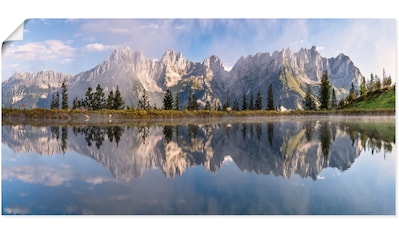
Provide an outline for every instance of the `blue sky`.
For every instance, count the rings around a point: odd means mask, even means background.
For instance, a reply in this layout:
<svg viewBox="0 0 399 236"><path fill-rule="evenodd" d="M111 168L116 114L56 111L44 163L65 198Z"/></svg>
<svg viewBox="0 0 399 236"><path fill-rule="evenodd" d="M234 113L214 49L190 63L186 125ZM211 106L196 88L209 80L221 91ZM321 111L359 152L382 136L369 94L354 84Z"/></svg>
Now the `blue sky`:
<svg viewBox="0 0 399 236"><path fill-rule="evenodd" d="M232 67L239 57L262 52L271 52L285 48L289 48L295 52L302 48L318 47L320 54L325 57L336 57L340 52L348 55L366 78L372 73L382 76L382 71L385 67L386 72L396 79L397 51L396 19L337 19L297 18L291 19L269 18L130 18L98 18L94 19L80 18L62 18L58 19L40 18L24 20L23 40L9 41L3 46L2 59L2 82L16 72L37 72L43 70L52 70L74 75L80 72L90 69L103 62L117 47L129 46L135 50L141 50L147 58L160 59L167 49L173 49L180 52L189 60L201 62L206 58L214 54L218 56L227 68Z"/></svg>

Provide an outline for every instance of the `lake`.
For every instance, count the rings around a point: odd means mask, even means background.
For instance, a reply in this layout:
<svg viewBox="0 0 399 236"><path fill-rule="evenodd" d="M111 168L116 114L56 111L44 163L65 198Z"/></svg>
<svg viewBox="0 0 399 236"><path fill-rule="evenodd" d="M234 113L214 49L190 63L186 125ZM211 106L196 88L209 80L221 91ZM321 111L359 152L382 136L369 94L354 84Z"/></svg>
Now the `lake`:
<svg viewBox="0 0 399 236"><path fill-rule="evenodd" d="M49 126L15 125L2 125L2 215L178 215L395 215L396 169L395 116L364 117L360 116L310 116L266 117L226 118L203 120L188 119L147 122L143 121L122 125L110 124L98 126L81 125Z"/></svg>

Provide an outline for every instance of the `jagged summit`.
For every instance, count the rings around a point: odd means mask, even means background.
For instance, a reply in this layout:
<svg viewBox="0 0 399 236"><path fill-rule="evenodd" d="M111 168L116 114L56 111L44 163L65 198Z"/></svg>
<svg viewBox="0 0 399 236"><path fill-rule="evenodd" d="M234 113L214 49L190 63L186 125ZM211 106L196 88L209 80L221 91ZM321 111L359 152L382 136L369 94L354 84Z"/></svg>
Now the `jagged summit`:
<svg viewBox="0 0 399 236"><path fill-rule="evenodd" d="M16 106L22 103L28 107L48 107L50 95L58 90L63 80L68 80L70 97L82 97L88 86L95 87L100 84L106 93L113 90L118 86L126 103L130 107L136 107L143 88L149 92L151 105L162 107L162 101L166 88L171 89L174 93L179 92L182 103L180 107L184 107L190 90L194 90L202 105L209 102L215 106L223 105L228 93L230 98L240 101L243 93L255 94L259 91L265 92L271 83L273 88L274 101L278 101L278 105L287 109L301 109L301 100L308 85L316 89L324 71L328 72L331 84L336 87L343 97L349 90L353 81L355 87L359 85L362 77L361 73L348 56L341 53L336 57L324 58L314 45L310 49L302 48L294 53L289 47L272 53L260 51L254 55L242 56L228 72L225 68L223 63L217 55L211 55L202 62L194 62L184 57L182 53L169 48L159 60L149 59L139 50L134 50L128 46L115 49L104 62L93 68L73 76L51 71L32 73L15 73L9 80L2 82L2 92L3 107ZM266 104L266 94L264 97L263 103Z"/></svg>

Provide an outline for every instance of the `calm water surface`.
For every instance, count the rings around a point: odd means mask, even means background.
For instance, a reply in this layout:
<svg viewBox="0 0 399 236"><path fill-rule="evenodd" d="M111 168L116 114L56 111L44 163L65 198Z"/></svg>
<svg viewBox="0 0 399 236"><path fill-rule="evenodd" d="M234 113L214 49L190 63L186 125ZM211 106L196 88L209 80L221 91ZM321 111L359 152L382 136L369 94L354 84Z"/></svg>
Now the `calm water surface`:
<svg viewBox="0 0 399 236"><path fill-rule="evenodd" d="M58 126L2 125L2 214L42 215L69 214L119 215L124 214L136 215L173 214L207 215L211 214L264 215L395 215L395 172L396 166L395 117L388 117L364 119L354 118L291 118L287 119L251 118L244 120L186 121L98 126Z"/></svg>

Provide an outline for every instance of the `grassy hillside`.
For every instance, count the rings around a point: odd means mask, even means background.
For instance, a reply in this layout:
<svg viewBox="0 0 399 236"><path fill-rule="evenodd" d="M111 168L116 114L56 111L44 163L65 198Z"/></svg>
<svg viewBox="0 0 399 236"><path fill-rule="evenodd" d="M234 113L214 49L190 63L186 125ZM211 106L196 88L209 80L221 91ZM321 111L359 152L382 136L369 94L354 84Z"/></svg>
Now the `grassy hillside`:
<svg viewBox="0 0 399 236"><path fill-rule="evenodd" d="M383 109L395 109L395 89L390 89L392 90L384 90L375 92L371 94L368 94L367 97L358 100L344 108L345 109L362 109L366 110Z"/></svg>

